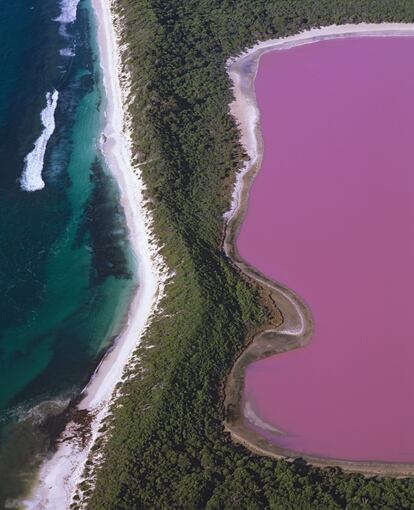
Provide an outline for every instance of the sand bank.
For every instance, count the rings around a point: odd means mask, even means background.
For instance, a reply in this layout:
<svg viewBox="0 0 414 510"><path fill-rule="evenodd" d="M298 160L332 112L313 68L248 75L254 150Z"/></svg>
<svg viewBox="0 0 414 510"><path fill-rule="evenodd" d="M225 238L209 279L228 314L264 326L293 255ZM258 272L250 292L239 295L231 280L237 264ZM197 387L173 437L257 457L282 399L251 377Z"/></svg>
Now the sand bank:
<svg viewBox="0 0 414 510"><path fill-rule="evenodd" d="M265 52L288 49L296 46L339 37L376 36L414 36L414 24L361 24L355 25L331 26L307 31L290 37L262 42L239 56L228 60L228 71L234 86L235 101L230 105L230 112L235 118L241 130L241 141L250 159L243 167L237 176L230 209L226 214L227 225L224 246L226 253L247 276L259 282L279 308L283 317L283 323L260 331L237 360L227 381L225 402L226 414L225 426L235 440L241 442L254 451L263 454L275 457L295 458L302 457L312 464L319 466L339 466L346 470L374 474L394 476L405 476L414 473L414 466L410 464L346 461L339 459L327 459L303 455L299 452L281 448L269 442L258 433L251 430L244 425L247 410L242 405L245 369L250 363L269 356L303 346L312 338L313 322L311 312L304 302L290 290L271 280L241 259L235 244L246 209L250 187L260 167L263 151L263 146L259 123L260 116L255 97L254 82L260 57Z"/></svg>
<svg viewBox="0 0 414 510"><path fill-rule="evenodd" d="M83 393L78 408L89 412L92 417L91 437L81 446L76 430L76 425L69 423L53 456L45 461L40 470L38 482L29 498L23 502L23 507L33 509L61 510L68 508L77 485L81 481L83 471L90 449L98 435L98 430L103 419L107 414L117 383L121 380L123 372L148 325L164 293L164 289L168 274L163 260L159 253L159 249L151 233L152 219L146 207L143 192L144 187L139 168L133 166L131 149L130 124L127 112L127 106L129 99L129 76L127 70L121 67L121 51L116 25L116 20L111 12L110 0L92 0L97 21L100 58L106 95L105 125L101 142L101 149L107 163L119 185L122 205L124 209L132 247L137 260L139 287L130 306L127 323L123 331L116 340L114 346L106 355Z"/></svg>

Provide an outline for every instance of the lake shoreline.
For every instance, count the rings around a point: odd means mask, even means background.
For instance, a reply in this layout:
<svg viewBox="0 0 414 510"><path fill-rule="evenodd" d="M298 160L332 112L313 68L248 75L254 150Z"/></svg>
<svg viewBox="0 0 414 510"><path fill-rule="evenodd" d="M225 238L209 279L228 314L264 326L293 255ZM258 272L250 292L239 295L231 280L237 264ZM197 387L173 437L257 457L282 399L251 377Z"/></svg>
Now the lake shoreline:
<svg viewBox="0 0 414 510"><path fill-rule="evenodd" d="M122 380L124 371L133 360L133 354L158 307L160 301L164 295L164 289L168 274L164 260L159 253L159 247L152 233L153 220L144 197L144 186L139 168L134 162L131 146L131 129L128 107L130 96L130 80L127 68L123 59L126 48L121 48L117 17L112 10L112 1L91 0L97 25L97 36L105 95L105 120L100 139L100 150L119 187L121 203L124 209L131 247L137 262L138 286L130 304L125 326L112 345L103 356L92 377L80 396L74 412L86 417L84 421L87 427L86 440L79 440L79 423L70 422L57 442L57 449L41 466L37 481L30 496L22 502L23 507L32 509L53 508L68 508L79 484L82 480L86 462L92 447L101 434L99 430L102 422L108 414L110 406L117 394L116 387Z"/></svg>
<svg viewBox="0 0 414 510"><path fill-rule="evenodd" d="M282 324L266 326L255 335L234 363L226 383L225 394L225 429L230 433L233 440L242 444L254 452L276 458L284 458L290 460L302 458L312 465L319 467L339 467L345 471L362 473L368 476L383 476L404 477L414 474L414 465L407 463L349 461L308 455L276 446L268 441L260 434L250 429L244 424L245 416L242 407L245 369L250 363L273 355L304 346L312 339L313 323L311 310L297 295L282 285L268 278L241 258L236 247L236 240L247 209L250 189L256 175L260 169L263 152L263 145L260 127L260 115L256 101L254 83L260 58L264 53L275 50L284 50L297 46L340 37L395 36L414 36L414 25L397 23L383 24L335 25L306 31L294 36L261 42L239 56L229 59L227 63L227 69L234 88L235 99L230 105L230 113L235 119L240 129L240 140L249 158L237 176L233 192L231 208L224 216L227 221L223 245L225 253L249 279L259 284L277 306L283 318ZM250 416L249 418L261 422L260 417Z"/></svg>

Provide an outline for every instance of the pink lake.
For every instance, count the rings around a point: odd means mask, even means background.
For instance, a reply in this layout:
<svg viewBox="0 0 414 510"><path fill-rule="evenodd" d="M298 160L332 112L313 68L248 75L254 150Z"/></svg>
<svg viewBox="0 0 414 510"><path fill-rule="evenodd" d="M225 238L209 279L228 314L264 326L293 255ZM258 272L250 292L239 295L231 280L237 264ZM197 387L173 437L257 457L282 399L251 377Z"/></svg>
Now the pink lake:
<svg viewBox="0 0 414 510"><path fill-rule="evenodd" d="M238 248L242 257L265 274L292 289L310 306L315 322L314 336L306 347L253 363L247 367L244 396L260 419L283 431L283 436L275 436L256 428L272 442L301 453L334 458L369 461L414 462L414 37L366 37L332 40L265 54L261 59L255 84L264 141L264 160L251 191L248 210L238 240Z"/></svg>

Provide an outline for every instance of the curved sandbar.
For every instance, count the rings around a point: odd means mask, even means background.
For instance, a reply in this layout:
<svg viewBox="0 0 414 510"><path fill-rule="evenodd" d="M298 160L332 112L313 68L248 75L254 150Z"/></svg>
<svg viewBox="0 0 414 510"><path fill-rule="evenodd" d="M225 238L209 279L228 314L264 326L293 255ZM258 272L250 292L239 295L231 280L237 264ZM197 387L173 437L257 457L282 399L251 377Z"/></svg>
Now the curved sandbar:
<svg viewBox="0 0 414 510"><path fill-rule="evenodd" d="M225 251L248 276L258 281L267 288L281 311L284 321L282 325L259 333L235 363L227 384L225 405L226 409L226 426L234 438L257 452L277 457L302 457L314 465L325 466L339 466L347 470L394 476L404 476L414 473L414 465L406 463L348 461L315 457L280 447L268 441L260 434L245 426L242 405L245 369L251 363L260 359L305 345L310 339L312 332L312 318L309 310L301 300L286 288L270 280L243 261L236 250L235 243L246 208L250 186L260 166L262 154L262 140L258 120L259 116L254 93L254 81L260 56L264 53L276 49L285 49L312 42L346 36L395 36L414 35L413 25L398 24L362 25L334 26L309 31L289 38L261 43L240 57L229 62L229 73L234 83L236 100L230 105L231 111L240 125L242 136L242 140L250 159L238 177L231 209L227 215L228 221L224 245Z"/></svg>

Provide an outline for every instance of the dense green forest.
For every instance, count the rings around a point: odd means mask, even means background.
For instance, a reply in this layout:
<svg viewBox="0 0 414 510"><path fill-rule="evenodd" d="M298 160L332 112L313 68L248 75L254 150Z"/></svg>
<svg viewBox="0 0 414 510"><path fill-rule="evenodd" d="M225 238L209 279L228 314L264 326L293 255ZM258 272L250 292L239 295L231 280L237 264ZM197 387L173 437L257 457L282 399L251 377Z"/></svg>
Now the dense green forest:
<svg viewBox="0 0 414 510"><path fill-rule="evenodd" d="M175 275L168 286L162 309L136 353L140 361L131 372L105 426L110 431L108 444L94 447L95 458L104 453L104 463L98 471L95 490L88 490L88 479L82 484L84 501L90 509L267 509L414 509L414 480L367 479L360 475L343 474L339 469L316 469L299 460L291 463L258 456L233 443L223 429L223 383L235 358L252 335L266 320L267 311L261 303L259 291L243 279L222 252L223 214L229 204L232 182L243 157L235 124L228 115L228 104L233 97L225 68L226 59L258 40L294 33L309 27L349 22L414 21L414 0L115 0L114 7L123 18L123 39L129 44L128 63L132 75L134 98L131 108L134 124L135 147L144 164L143 175L152 201L158 239L163 246L162 253Z"/></svg>

